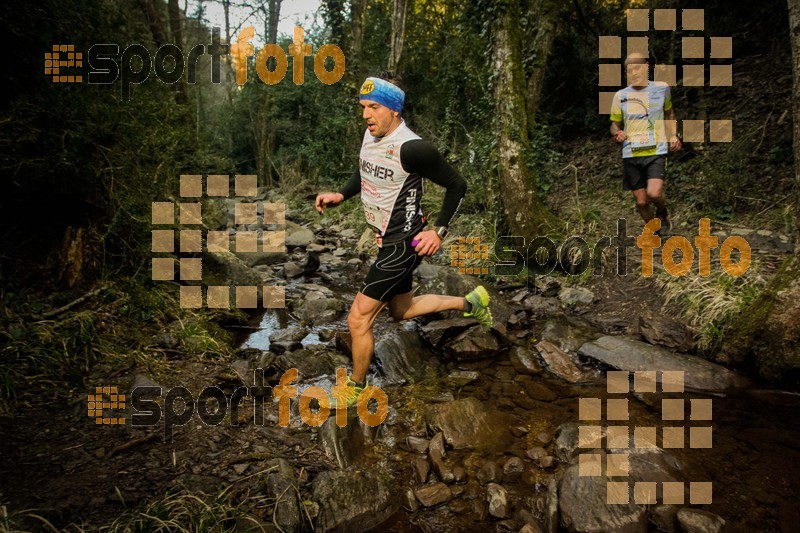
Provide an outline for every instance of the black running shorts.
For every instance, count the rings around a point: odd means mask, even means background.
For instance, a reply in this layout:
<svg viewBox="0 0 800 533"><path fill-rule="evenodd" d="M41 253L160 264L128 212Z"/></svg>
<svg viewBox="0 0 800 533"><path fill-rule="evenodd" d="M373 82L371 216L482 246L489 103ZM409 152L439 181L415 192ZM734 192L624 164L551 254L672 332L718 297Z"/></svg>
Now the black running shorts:
<svg viewBox="0 0 800 533"><path fill-rule="evenodd" d="M652 179L665 179L665 156L659 155L660 156L639 157L623 158L623 190L635 190L647 188L647 180Z"/></svg>
<svg viewBox="0 0 800 533"><path fill-rule="evenodd" d="M417 254L407 241L393 244L385 244L380 248L377 259L370 269L360 292L371 298L384 302L388 302L396 295L411 292L412 284L412 274L422 261L423 257Z"/></svg>

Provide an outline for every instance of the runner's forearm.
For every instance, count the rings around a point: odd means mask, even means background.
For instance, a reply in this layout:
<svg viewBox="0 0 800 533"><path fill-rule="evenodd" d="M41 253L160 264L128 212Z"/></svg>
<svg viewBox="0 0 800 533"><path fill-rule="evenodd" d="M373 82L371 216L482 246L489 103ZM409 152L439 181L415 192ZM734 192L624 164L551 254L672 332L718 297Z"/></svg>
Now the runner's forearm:
<svg viewBox="0 0 800 533"><path fill-rule="evenodd" d="M345 201L346 200L360 193L361 189L361 179L360 172L358 168L356 169L348 180L345 184L338 192L343 195Z"/></svg>
<svg viewBox="0 0 800 533"><path fill-rule="evenodd" d="M449 165L445 159L430 142L419 140L413 140L406 143L403 147L401 153L401 164L406 171L420 174L446 189L441 209L436 218L435 226L448 226L455 215L466 192L467 188L466 182L453 167Z"/></svg>

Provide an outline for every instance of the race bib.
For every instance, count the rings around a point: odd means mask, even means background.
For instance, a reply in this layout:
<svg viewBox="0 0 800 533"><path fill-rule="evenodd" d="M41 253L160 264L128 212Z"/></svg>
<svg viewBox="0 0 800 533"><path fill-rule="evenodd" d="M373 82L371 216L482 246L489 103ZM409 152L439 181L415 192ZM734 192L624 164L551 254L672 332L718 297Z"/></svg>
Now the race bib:
<svg viewBox="0 0 800 533"><path fill-rule="evenodd" d="M633 148L644 148L656 146L656 137L654 128L648 119L636 119L631 121L630 119L627 130L627 134L630 145Z"/></svg>
<svg viewBox="0 0 800 533"><path fill-rule="evenodd" d="M383 216L380 207L372 204L364 203L364 212L367 223L377 232L380 233L382 232L383 222Z"/></svg>

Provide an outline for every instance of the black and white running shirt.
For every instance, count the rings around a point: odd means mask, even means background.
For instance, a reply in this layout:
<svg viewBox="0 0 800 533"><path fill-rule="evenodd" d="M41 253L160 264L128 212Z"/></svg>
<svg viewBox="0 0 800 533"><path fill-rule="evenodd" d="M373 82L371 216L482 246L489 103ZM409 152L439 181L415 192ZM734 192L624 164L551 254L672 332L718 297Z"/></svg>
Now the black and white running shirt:
<svg viewBox="0 0 800 533"><path fill-rule="evenodd" d="M382 138L373 137L367 129L363 138L358 167L340 192L346 200L360 191L367 223L382 237L382 244L390 244L410 239L425 228L426 221L420 205L423 192L423 176L447 189L442 207L436 219L435 226L448 226L455 214L466 191L466 182L445 160L432 144L421 139L402 122L394 131Z"/></svg>

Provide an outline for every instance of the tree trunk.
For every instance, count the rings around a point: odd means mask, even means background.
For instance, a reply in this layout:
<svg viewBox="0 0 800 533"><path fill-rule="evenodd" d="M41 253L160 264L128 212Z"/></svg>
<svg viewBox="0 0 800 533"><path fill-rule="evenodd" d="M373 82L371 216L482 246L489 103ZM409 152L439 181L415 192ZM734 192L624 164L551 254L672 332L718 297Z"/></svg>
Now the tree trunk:
<svg viewBox="0 0 800 533"><path fill-rule="evenodd" d="M353 74L356 85L360 84L364 76L363 61L363 49L364 27L365 23L364 18L366 9L366 0L351 0L351 20L352 48L350 57L348 57L348 64L352 65L350 70Z"/></svg>
<svg viewBox="0 0 800 533"><path fill-rule="evenodd" d="M159 47L167 42L167 36L161 12L159 10L158 6L155 5L153 0L140 0L140 4L143 10L156 46Z"/></svg>
<svg viewBox="0 0 800 533"><path fill-rule="evenodd" d="M178 0L168 0L168 8L170 28L173 42L178 48L182 56L184 49L182 21L182 15ZM179 105L187 102L187 91L186 78L182 76L175 85L176 95L176 101Z"/></svg>
<svg viewBox="0 0 800 533"><path fill-rule="evenodd" d="M553 226L552 217L535 192L535 177L528 166L523 152L528 148L528 135L525 99L525 86L519 30L519 8L517 0L498 0L493 11L493 38L491 64L495 79L494 92L498 150L498 166L501 208L508 227L514 234L531 239Z"/></svg>
<svg viewBox="0 0 800 533"><path fill-rule="evenodd" d="M536 0L531 2L528 17L529 21L537 20L536 24L529 22L530 28L528 35L529 46L527 52L529 58L530 70L527 82L527 95L526 108L529 132L533 132L536 116L541 98L542 88L546 71L547 62L557 30L561 4L553 0Z"/></svg>
<svg viewBox="0 0 800 533"><path fill-rule="evenodd" d="M388 65L390 71L397 73L398 71L404 43L406 15L408 6L408 0L394 0L393 7L391 44L390 55Z"/></svg>
<svg viewBox="0 0 800 533"><path fill-rule="evenodd" d="M800 0L788 0L791 45L792 49L793 83L792 93L793 111L793 146L795 170L795 251L783 264L764 290L740 315L726 334L723 348L717 355L718 360L734 364L744 364L755 369L762 378L783 383L796 389L800 387L800 246L800 217L797 208L800 202Z"/></svg>
<svg viewBox="0 0 800 533"><path fill-rule="evenodd" d="M282 0L269 0L269 14L268 31L269 33L267 43L277 43L277 37L280 11Z"/></svg>
<svg viewBox="0 0 800 533"><path fill-rule="evenodd" d="M796 243L800 243L800 215L797 208L800 204L800 0L788 0L789 9L790 35L792 51L793 81L792 101L793 105L793 147L795 167L795 225ZM795 253L800 253L800 249L796 248Z"/></svg>

